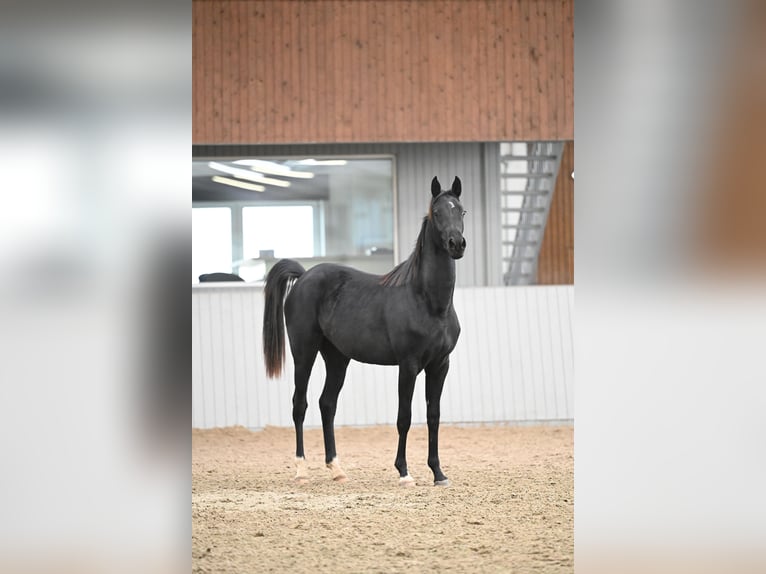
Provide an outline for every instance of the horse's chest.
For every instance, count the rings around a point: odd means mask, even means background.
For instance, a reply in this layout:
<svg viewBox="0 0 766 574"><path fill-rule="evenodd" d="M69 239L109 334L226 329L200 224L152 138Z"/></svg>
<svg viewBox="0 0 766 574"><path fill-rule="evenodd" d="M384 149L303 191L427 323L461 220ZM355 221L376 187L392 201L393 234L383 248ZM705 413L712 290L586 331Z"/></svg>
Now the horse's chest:
<svg viewBox="0 0 766 574"><path fill-rule="evenodd" d="M458 338L460 330L459 325L456 319L453 315L448 315L444 317L430 317L425 320L414 322L412 326L414 333L413 341L422 353L429 356L442 356L450 353L454 348Z"/></svg>

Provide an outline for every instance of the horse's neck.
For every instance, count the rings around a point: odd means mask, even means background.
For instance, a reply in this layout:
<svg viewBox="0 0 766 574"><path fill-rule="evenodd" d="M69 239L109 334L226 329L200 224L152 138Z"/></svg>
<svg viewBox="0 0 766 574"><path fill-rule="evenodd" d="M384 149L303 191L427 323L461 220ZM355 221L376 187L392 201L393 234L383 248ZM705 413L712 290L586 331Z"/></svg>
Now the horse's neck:
<svg viewBox="0 0 766 574"><path fill-rule="evenodd" d="M431 311L437 314L444 314L452 304L455 283L456 279L455 262L444 249L440 249L430 236L426 236L423 247L421 266L418 282L427 301ZM429 228L426 233L432 233Z"/></svg>

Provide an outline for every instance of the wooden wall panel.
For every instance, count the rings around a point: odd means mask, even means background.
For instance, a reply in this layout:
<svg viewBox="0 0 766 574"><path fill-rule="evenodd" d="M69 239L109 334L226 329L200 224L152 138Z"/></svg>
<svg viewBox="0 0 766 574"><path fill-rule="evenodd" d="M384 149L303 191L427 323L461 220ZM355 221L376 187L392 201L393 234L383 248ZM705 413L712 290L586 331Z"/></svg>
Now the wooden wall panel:
<svg viewBox="0 0 766 574"><path fill-rule="evenodd" d="M573 139L573 0L435 0L426 2L386 0L376 2L329 0L193 0L193 143L272 143L563 140Z"/></svg>
<svg viewBox="0 0 766 574"><path fill-rule="evenodd" d="M574 284L574 181L571 177L574 167L574 143L570 141L565 143L557 180L538 262L537 277L537 283L543 285L551 285Z"/></svg>

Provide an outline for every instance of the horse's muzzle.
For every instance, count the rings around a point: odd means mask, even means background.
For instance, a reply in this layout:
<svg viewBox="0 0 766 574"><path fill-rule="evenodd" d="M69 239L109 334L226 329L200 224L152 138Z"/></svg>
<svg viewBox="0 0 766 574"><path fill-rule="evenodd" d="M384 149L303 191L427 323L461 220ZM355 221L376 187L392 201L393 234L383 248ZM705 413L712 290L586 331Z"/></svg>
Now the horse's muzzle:
<svg viewBox="0 0 766 574"><path fill-rule="evenodd" d="M450 238L448 241L448 251L450 255L453 259L458 259L463 257L467 244L465 238L461 237L457 238Z"/></svg>

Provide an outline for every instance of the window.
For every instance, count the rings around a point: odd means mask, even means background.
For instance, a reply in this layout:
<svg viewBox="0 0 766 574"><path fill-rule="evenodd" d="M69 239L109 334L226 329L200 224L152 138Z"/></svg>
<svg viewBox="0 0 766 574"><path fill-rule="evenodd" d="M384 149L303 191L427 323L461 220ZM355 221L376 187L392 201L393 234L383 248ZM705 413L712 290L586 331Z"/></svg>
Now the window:
<svg viewBox="0 0 766 574"><path fill-rule="evenodd" d="M255 206L243 208L243 250L244 258L258 258L262 252L271 252L275 258L306 258L315 256L314 225L314 206Z"/></svg>
<svg viewBox="0 0 766 574"><path fill-rule="evenodd" d="M318 158L269 159L260 158L194 159L192 167L193 185L193 281L202 273L221 272L237 273L247 281L262 281L269 268L280 258L296 259L307 268L324 261L346 264L371 273L385 274L395 263L394 244L394 164L392 157Z"/></svg>
<svg viewBox="0 0 766 574"><path fill-rule="evenodd" d="M213 207L211 208L198 208L192 210L192 249L193 253L192 268L192 280L196 282L200 274L221 270L228 271L231 267L232 252L231 231L231 209L226 207Z"/></svg>

